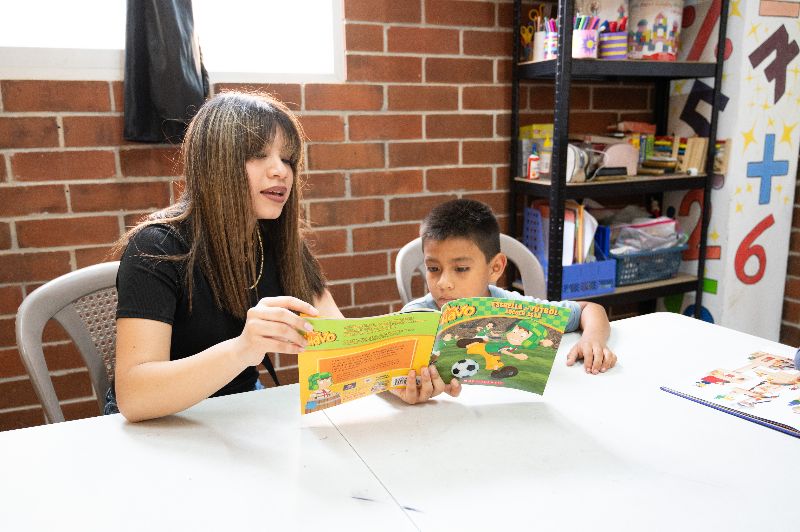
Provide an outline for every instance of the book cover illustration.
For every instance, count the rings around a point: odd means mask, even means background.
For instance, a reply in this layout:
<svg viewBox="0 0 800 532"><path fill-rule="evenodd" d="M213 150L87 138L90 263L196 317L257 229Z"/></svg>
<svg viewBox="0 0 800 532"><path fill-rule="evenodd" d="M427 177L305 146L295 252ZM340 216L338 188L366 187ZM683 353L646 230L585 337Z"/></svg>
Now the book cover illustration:
<svg viewBox="0 0 800 532"><path fill-rule="evenodd" d="M521 300L486 298L465 298L450 302L443 306L432 359L444 381L449 382L452 377L456 377L466 384L478 384L513 388L543 394L553 363L571 311L566 308Z"/></svg>
<svg viewBox="0 0 800 532"><path fill-rule="evenodd" d="M795 436L800 438L800 371L796 370L792 359L763 352L756 352L749 355L747 363L738 368L731 370L721 368L715 369L700 377L691 385L675 387L662 387L663 390L754 422Z"/></svg>
<svg viewBox="0 0 800 532"><path fill-rule="evenodd" d="M306 334L307 344L305 351L298 356L301 412L305 414L320 410L392 388L405 387L408 373L413 367L419 375L420 368L428 365L439 319L439 312L412 312L386 315L369 318L336 319L306 318L314 327L314 331Z"/></svg>

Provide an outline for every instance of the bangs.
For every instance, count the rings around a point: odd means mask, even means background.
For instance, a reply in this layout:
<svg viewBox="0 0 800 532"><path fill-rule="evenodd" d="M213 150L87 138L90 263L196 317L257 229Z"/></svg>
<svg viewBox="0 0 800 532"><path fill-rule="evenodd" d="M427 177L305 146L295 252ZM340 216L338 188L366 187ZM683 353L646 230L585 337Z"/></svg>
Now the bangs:
<svg viewBox="0 0 800 532"><path fill-rule="evenodd" d="M254 98L252 108L248 110L243 121L251 122L244 130L246 137L244 141L246 159L250 159L263 152L264 148L274 142L279 127L285 142L280 151L287 154L296 173L301 154L302 144L299 124L285 111L268 102Z"/></svg>

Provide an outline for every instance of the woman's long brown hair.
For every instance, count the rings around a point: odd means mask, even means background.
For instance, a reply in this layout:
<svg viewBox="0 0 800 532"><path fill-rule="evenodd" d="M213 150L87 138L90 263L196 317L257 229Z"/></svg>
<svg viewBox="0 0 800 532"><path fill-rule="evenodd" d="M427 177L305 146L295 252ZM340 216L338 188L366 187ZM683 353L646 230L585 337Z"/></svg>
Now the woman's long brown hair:
<svg viewBox="0 0 800 532"><path fill-rule="evenodd" d="M305 225L301 217L300 203L304 169L302 128L294 115L285 105L265 94L234 92L222 93L207 101L191 121L183 141L182 156L186 186L176 203L151 215L123 236L118 246L123 247L138 230L153 224L186 225L191 239L188 254L160 259L185 261L186 285L190 306L195 267L199 268L207 280L217 306L243 319L253 302L250 286L256 281L259 257L256 216L253 210L245 163L273 142L279 127L285 142L284 152L291 153L291 164L294 174L293 188L278 219L260 221L269 236L264 242L278 266L283 293L312 303L325 290L325 281L319 264L309 250L303 237Z"/></svg>

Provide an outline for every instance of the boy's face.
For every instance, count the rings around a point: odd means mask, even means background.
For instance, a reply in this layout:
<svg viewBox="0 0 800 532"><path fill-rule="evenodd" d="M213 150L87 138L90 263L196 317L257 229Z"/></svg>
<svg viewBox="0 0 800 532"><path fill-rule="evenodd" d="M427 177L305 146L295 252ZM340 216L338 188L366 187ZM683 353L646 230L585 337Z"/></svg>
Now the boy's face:
<svg viewBox="0 0 800 532"><path fill-rule="evenodd" d="M440 241L427 239L423 246L427 285L438 308L449 301L465 297L489 297L488 285L496 282L503 273L506 263L506 256L500 253L487 262L486 257L474 242L465 238L450 238Z"/></svg>

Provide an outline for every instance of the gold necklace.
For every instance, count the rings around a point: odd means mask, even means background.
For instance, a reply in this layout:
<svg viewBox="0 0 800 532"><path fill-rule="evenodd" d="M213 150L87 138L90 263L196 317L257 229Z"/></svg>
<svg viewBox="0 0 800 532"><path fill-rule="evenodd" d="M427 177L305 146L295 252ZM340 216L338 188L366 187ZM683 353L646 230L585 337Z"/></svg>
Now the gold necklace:
<svg viewBox="0 0 800 532"><path fill-rule="evenodd" d="M259 243L260 255L260 266L258 275L255 283L248 288L252 289L256 288L261 278L263 273L264 263L264 250L262 238L260 234L260 230L261 229L257 228L257 235Z"/></svg>

